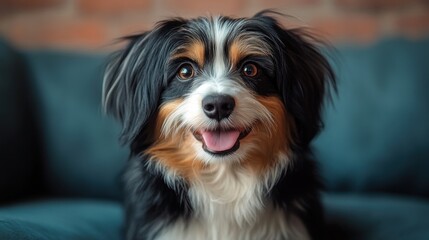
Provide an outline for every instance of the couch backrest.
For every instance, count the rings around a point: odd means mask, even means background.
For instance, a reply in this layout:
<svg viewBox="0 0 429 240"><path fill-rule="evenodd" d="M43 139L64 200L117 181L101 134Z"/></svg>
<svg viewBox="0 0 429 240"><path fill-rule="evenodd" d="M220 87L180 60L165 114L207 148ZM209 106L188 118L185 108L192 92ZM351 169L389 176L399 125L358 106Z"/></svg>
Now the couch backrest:
<svg viewBox="0 0 429 240"><path fill-rule="evenodd" d="M34 110L31 103L34 99L28 86L30 84L27 72L27 67L21 55L12 47L0 38L0 202L12 201L18 198L23 197L32 193L40 192L41 188L40 167L41 154L39 148L39 142L37 125Z"/></svg>
<svg viewBox="0 0 429 240"><path fill-rule="evenodd" d="M429 39L414 41L397 39L384 41L369 47L339 47L336 59L339 82L339 92L338 97L334 98L334 107L328 106L325 113L326 127L315 142L316 155L319 159L328 190L335 191L378 191L429 196Z"/></svg>
<svg viewBox="0 0 429 240"><path fill-rule="evenodd" d="M106 56L102 55L52 51L25 51L24 56L29 68L29 74L31 78L31 88L34 92L36 99L34 107L39 117L42 135L44 159L43 169L44 183L49 193L62 196L87 197L97 197L119 199L121 195L120 188L120 174L128 156L126 149L120 147L118 143L119 125L112 119L105 116L102 112L101 105L101 94L102 78Z"/></svg>

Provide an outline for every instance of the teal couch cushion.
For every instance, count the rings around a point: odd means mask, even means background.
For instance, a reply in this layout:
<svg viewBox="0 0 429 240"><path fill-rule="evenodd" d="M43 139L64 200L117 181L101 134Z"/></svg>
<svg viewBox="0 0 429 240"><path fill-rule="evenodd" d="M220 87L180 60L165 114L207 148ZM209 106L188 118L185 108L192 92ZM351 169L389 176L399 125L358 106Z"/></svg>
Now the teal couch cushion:
<svg viewBox="0 0 429 240"><path fill-rule="evenodd" d="M0 202L8 201L12 201L18 198L23 197L40 190L40 178L38 175L40 172L40 148L37 125L32 105L33 97L29 88L29 80L27 71L27 67L20 53L0 38Z"/></svg>
<svg viewBox="0 0 429 240"><path fill-rule="evenodd" d="M429 39L414 41L399 39L390 39L371 46L359 47L339 47L336 56L337 72L339 81L338 96L334 98L334 105L326 108L325 121L326 127L315 143L315 154L320 161L322 173L329 191L376 192L385 192L405 194L414 194L429 197L429 93Z"/></svg>
<svg viewBox="0 0 429 240"><path fill-rule="evenodd" d="M33 104L39 115L43 142L44 161L43 166L44 183L51 194L58 196L89 197L95 197L117 199L122 195L120 189L120 174L127 159L127 151L118 145L119 125L113 120L102 113L101 102L102 79L105 55L72 53L68 52L33 51L26 52L24 56L29 68L29 74L32 78L31 88L34 92L36 100Z"/></svg>
<svg viewBox="0 0 429 240"><path fill-rule="evenodd" d="M425 240L429 239L429 202L415 198L411 198L399 197L391 195L361 195L339 194L330 194L323 197L326 214L328 240L382 240L386 239L391 240Z"/></svg>
<svg viewBox="0 0 429 240"><path fill-rule="evenodd" d="M3 206L0 210L0 239L43 240L81 239L96 240L108 240L122 239L121 229L122 229L123 216L121 205L115 202L105 201L83 200L76 199L72 200L56 199L42 200L8 206Z"/></svg>

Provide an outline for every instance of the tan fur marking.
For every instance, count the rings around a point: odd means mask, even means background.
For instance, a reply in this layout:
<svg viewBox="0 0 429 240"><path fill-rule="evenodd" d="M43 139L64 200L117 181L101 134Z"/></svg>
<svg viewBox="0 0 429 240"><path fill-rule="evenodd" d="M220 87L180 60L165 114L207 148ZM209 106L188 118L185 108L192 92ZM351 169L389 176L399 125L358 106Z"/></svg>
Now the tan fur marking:
<svg viewBox="0 0 429 240"><path fill-rule="evenodd" d="M269 55L269 50L262 41L256 38L252 39L248 39L243 37L238 37L240 38L235 39L231 45L229 49L229 57L231 62L231 66L236 68L240 61L246 57L251 55L254 56L265 56Z"/></svg>
<svg viewBox="0 0 429 240"><path fill-rule="evenodd" d="M165 120L177 107L183 100L176 100L162 105L159 111L156 123L155 136L157 140L150 148L145 151L146 154L153 156L152 160L156 160L161 162L161 164L176 172L181 176L188 180L194 178L195 173L199 171L203 166L202 162L196 159L196 155L193 146L196 140L195 139L191 132L184 132L183 130L179 130L177 134L166 136L161 132L162 125Z"/></svg>
<svg viewBox="0 0 429 240"><path fill-rule="evenodd" d="M172 58L173 59L182 58L188 58L196 62L200 68L202 68L204 64L205 58L204 59L205 48L204 44L200 41L195 41L187 45L180 47L178 53L174 54Z"/></svg>
<svg viewBox="0 0 429 240"><path fill-rule="evenodd" d="M229 54L230 59L231 63L232 66L236 66L240 60L241 59L244 57L241 49L239 43L236 42L238 41L234 41L230 47Z"/></svg>
<svg viewBox="0 0 429 240"><path fill-rule="evenodd" d="M276 97L257 97L257 100L265 106L272 114L274 121L273 129L267 129L265 123L260 122L256 123L249 135L243 139L242 139L240 144L245 144L250 142L257 143L257 148L251 150L247 155L248 156L243 164L258 173L262 173L275 164L278 159L278 154L281 153L286 154L288 157L291 151L289 147L292 142L292 135L293 123L291 119L287 118L287 113L281 101Z"/></svg>

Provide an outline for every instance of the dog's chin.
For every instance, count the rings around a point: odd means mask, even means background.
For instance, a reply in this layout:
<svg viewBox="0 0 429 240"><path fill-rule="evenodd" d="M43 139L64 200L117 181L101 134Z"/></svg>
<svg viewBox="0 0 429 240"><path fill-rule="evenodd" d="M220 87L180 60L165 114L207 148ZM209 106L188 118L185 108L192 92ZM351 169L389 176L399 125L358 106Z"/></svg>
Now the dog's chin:
<svg viewBox="0 0 429 240"><path fill-rule="evenodd" d="M232 154L237 151L240 147L240 141L247 136L250 132L252 128L236 128L224 129L218 128L220 129L208 130L203 129L193 131L193 135L198 141L202 143L202 149L206 152L216 157L223 157Z"/></svg>

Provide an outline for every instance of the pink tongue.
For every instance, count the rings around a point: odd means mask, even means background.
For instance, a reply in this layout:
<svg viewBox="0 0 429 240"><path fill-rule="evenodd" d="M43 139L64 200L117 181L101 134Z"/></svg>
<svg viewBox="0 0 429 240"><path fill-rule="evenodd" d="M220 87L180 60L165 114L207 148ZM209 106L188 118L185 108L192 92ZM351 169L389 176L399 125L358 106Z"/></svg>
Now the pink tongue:
<svg viewBox="0 0 429 240"><path fill-rule="evenodd" d="M202 136L204 140L204 142L206 146L210 151L217 152L225 151L231 149L235 144L241 132L237 131L202 131Z"/></svg>

